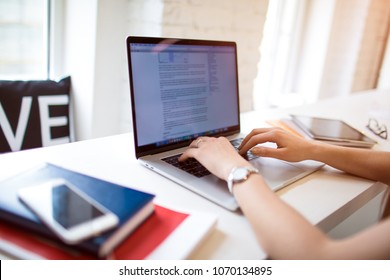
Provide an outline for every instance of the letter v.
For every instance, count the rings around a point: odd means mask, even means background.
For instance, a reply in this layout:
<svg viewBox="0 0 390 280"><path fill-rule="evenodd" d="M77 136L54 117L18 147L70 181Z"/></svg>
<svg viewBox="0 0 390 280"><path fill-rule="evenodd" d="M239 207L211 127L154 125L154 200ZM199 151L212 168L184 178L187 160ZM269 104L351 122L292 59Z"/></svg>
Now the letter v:
<svg viewBox="0 0 390 280"><path fill-rule="evenodd" d="M21 110L20 113L16 131L14 136L11 126L0 102L0 124L3 130L5 136L12 151L16 151L20 150L22 145L27 125L28 119L30 113L32 101L32 96L25 96L22 100Z"/></svg>

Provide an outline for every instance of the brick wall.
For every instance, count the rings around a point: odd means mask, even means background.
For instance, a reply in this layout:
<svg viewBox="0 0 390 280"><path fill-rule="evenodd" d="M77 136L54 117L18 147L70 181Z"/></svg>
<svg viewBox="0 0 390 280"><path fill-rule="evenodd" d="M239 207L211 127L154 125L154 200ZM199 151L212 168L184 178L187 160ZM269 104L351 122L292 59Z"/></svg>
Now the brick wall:
<svg viewBox="0 0 390 280"><path fill-rule="evenodd" d="M259 48L261 41L263 27L268 5L268 0L155 0L129 0L128 25L130 34L135 35L206 39L225 40L233 41L237 42L238 48L238 57L240 96L241 96L240 105L242 111L247 111L253 109L253 83L257 73L257 65L260 58Z"/></svg>

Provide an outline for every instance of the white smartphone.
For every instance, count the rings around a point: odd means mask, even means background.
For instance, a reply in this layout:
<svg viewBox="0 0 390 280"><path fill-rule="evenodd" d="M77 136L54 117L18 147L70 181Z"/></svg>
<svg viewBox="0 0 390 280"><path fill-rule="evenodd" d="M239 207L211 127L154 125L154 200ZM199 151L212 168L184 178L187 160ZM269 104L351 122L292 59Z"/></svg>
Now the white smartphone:
<svg viewBox="0 0 390 280"><path fill-rule="evenodd" d="M71 244L76 244L83 240L96 235L114 227L118 224L119 220L117 216L101 205L69 182L63 179L53 179L40 185L23 188L20 189L18 195L22 202L40 218L40 220L44 223L66 243Z"/></svg>

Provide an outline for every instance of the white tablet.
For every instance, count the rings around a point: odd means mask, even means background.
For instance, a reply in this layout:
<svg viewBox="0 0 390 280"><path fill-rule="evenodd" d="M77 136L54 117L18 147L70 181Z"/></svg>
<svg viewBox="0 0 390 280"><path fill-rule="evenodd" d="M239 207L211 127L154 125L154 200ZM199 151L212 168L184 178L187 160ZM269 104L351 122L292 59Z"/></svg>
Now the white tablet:
<svg viewBox="0 0 390 280"><path fill-rule="evenodd" d="M297 115L291 115L292 120L295 124L312 138L316 140L340 142L341 143L345 143L345 145L367 147L371 147L378 142L370 138L360 131L354 128L341 120Z"/></svg>

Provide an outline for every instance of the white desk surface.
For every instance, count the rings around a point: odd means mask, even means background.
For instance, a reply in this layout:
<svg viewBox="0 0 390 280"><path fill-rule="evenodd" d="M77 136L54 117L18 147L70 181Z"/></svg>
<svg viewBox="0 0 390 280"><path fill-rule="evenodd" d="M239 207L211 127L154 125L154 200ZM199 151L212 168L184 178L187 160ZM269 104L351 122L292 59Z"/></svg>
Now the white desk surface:
<svg viewBox="0 0 390 280"><path fill-rule="evenodd" d="M157 174L140 165L135 158L133 148L133 136L130 132L119 135L45 148L5 154L0 156L0 181L42 162L50 162L89 175L156 194L156 203L161 203L175 208L214 213L218 215L218 222L216 228L206 240L191 255L191 259L261 259L267 257L255 238L249 223L241 213L228 211L217 205ZM327 231L334 227L372 199L384 189L384 185L343 173L328 167L324 168L290 185L278 192L281 197L301 213L312 223ZM243 132L248 132L253 128L264 125L264 120L280 116L290 112L295 112L342 119L363 130L368 120L369 115L380 110L390 110L390 92L385 93L366 93L336 100L329 100L298 108L246 113L242 114ZM381 141L374 149L390 150L388 141Z"/></svg>

